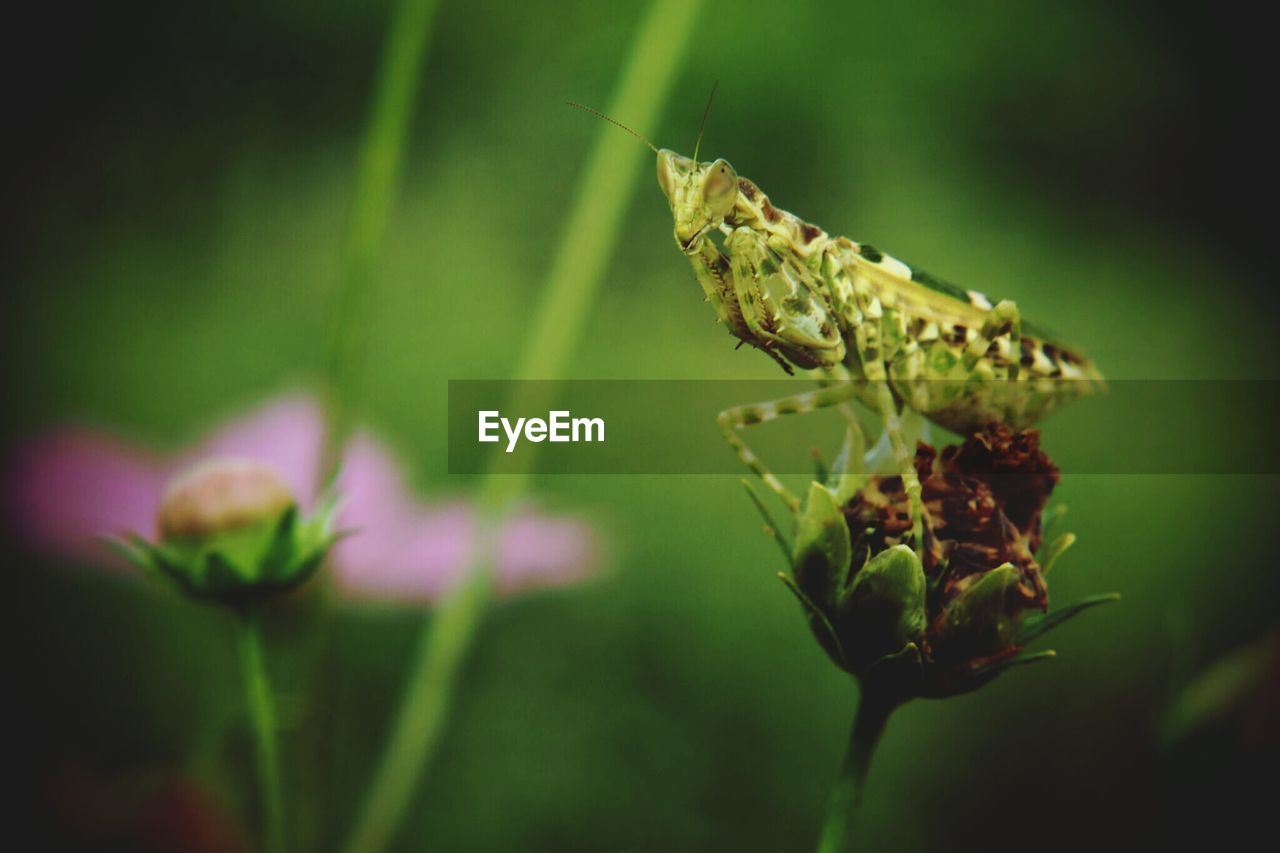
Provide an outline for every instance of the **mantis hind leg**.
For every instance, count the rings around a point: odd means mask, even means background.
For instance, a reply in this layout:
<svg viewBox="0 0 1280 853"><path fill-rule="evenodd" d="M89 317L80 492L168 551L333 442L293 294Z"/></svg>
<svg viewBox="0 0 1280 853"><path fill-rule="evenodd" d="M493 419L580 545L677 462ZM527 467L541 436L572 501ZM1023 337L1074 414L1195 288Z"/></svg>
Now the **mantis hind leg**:
<svg viewBox="0 0 1280 853"><path fill-rule="evenodd" d="M717 423L727 441L745 465L758 475L767 487L772 491L794 512L800 509L801 501L778 478L748 446L737 432L742 428L774 420L784 415L802 414L833 406L843 406L856 394L857 386L851 382L839 382L819 389L760 403L732 407L721 412L717 418Z"/></svg>
<svg viewBox="0 0 1280 853"><path fill-rule="evenodd" d="M917 551L922 540L923 521L922 488L914 463L915 454L907 445L897 403L886 379L875 379L876 406L882 419L884 432L888 436L894 459L909 498L912 527L911 536L911 547Z"/></svg>
<svg viewBox="0 0 1280 853"><path fill-rule="evenodd" d="M887 315L878 323L869 323L859 342L859 355L863 357L864 370L876 383L876 402L910 501L913 543L919 545L923 531L922 488L914 464L914 454L907 445L897 403L888 380L881 343L884 337L882 323L891 321ZM988 312L981 327L962 352L959 365L962 381L971 382L1000 379L996 367L1000 362L1007 364L1005 379L1012 381L1018 378L1021 352L1021 315L1015 303L1004 299ZM928 375L910 375L903 377L907 381L906 399L913 399L910 387L913 382L933 382ZM1010 395L1005 404L1016 403L1017 397ZM991 389L1009 392L1013 388ZM888 354L890 360L897 354Z"/></svg>
<svg viewBox="0 0 1280 853"><path fill-rule="evenodd" d="M888 438L893 457L909 499L911 519L911 547L917 551L922 541L923 522L922 487L914 465L915 452L908 447L896 397L892 389L886 365L898 356L898 347L906 338L902 314L885 311L876 299L864 297L860 306L862 321L855 326L853 341L863 374L869 382L873 397L870 401L881 417L884 433Z"/></svg>

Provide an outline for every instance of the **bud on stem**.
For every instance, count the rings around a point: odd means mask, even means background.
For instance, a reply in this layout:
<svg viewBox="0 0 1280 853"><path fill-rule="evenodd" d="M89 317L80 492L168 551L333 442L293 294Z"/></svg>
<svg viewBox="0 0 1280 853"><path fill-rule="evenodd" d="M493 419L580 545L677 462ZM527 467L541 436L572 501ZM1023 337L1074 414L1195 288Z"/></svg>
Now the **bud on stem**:
<svg viewBox="0 0 1280 853"><path fill-rule="evenodd" d="M151 543L132 533L122 540L109 540L116 550L146 573L166 581L193 598L236 605L291 590L313 575L338 535L332 530L336 501L327 498L309 518L301 518L294 497L277 473L259 463L232 459L216 459L203 461L175 478L166 490L157 515L158 540Z"/></svg>

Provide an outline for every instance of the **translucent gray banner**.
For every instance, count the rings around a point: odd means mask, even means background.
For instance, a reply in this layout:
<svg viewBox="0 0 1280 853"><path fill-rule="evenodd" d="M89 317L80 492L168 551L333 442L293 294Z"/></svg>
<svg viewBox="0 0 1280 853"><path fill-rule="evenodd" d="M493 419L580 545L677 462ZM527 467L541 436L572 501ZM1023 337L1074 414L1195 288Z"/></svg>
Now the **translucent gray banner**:
<svg viewBox="0 0 1280 853"><path fill-rule="evenodd" d="M797 379L772 381L602 381L529 382L452 379L449 383L448 445L450 473L465 475L512 467L544 474L741 474L745 469L718 429L716 414L731 407L772 401L819 388L813 383ZM1081 384L1063 380L1059 386L1010 382L983 382L978 397L999 410L1038 414L1047 397L1059 402L1034 425L1042 432L1041 444L1065 474L1278 474L1280 467L1272 416L1280 410L1280 381L1119 380L1081 395ZM739 432L771 469L781 474L808 474L814 469L814 451L831 460L842 442L845 420L838 409L829 408L805 414L788 414ZM870 442L881 433L877 415L857 399L868 396L868 382L847 389ZM900 395L934 403L957 389L922 385L898 388ZM933 426L929 440L938 447L958 440L955 434ZM954 402L951 420L972 401Z"/></svg>

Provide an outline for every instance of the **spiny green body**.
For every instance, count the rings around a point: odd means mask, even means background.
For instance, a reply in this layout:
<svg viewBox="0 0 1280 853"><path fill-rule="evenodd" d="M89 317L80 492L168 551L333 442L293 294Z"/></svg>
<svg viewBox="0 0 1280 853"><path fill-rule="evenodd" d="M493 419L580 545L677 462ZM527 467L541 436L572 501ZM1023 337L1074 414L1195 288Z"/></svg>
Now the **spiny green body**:
<svg viewBox="0 0 1280 853"><path fill-rule="evenodd" d="M1088 359L1037 334L1026 334L1012 302L993 303L982 294L949 284L871 247L843 237L830 237L824 230L774 206L752 181L739 177L725 161L699 163L664 150L658 156L658 180L671 203L678 247L687 255L720 321L740 340L766 352L787 370L817 368L834 378L886 380L896 401L944 427L966 435L994 420L1020 429L1040 419L1059 403L1094 391L1102 378ZM856 395L875 407L874 388L860 382ZM723 247L717 246L712 235L723 235Z"/></svg>

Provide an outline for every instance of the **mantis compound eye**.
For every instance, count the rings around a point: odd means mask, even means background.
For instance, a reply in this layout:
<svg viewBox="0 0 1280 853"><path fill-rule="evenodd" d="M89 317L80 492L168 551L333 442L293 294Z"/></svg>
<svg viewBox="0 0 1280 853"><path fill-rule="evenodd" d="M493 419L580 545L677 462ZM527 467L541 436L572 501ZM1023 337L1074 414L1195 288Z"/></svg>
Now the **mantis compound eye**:
<svg viewBox="0 0 1280 853"><path fill-rule="evenodd" d="M738 179L735 171L724 159L718 159L708 167L702 190L704 200L713 217L724 217L733 207L737 197L738 187Z"/></svg>
<svg viewBox="0 0 1280 853"><path fill-rule="evenodd" d="M695 165L693 161L666 149L658 151L657 166L657 176L659 185L668 199L674 199L677 188L685 183L689 174L694 171Z"/></svg>

